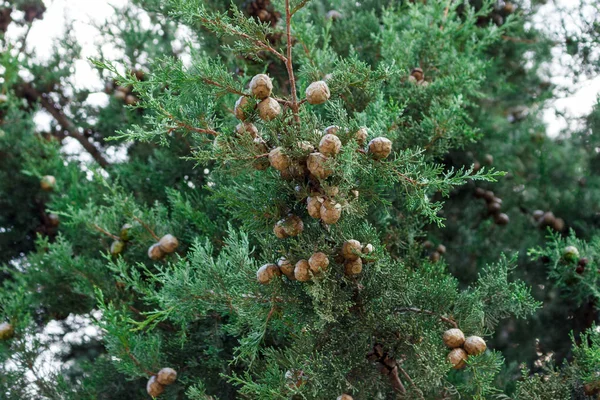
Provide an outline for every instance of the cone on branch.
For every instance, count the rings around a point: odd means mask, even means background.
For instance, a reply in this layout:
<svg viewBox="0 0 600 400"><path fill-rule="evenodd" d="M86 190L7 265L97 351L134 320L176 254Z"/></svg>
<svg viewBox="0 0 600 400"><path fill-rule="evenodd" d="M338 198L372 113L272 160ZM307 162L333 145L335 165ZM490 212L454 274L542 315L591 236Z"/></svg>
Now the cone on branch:
<svg viewBox="0 0 600 400"><path fill-rule="evenodd" d="M351 276L360 274L362 271L363 264L361 258L357 258L359 259L351 260L346 260L344 264L344 271L347 276Z"/></svg>
<svg viewBox="0 0 600 400"><path fill-rule="evenodd" d="M4 323L0 323L0 340L7 340L13 337L14 333L14 329L13 325L7 322L2 322Z"/></svg>
<svg viewBox="0 0 600 400"><path fill-rule="evenodd" d="M341 150L342 144L340 140L336 135L332 134L325 134L322 138L319 144L319 152L326 156L334 156L338 154Z"/></svg>
<svg viewBox="0 0 600 400"><path fill-rule="evenodd" d="M461 369L465 367L468 356L467 352L461 348L456 348L452 350L451 350L447 357L448 360L452 365L454 369Z"/></svg>
<svg viewBox="0 0 600 400"><path fill-rule="evenodd" d="M119 233L119 237L120 237L122 241L126 241L130 240L132 236L132 232L131 231L133 227L131 224L124 224L121 228Z"/></svg>
<svg viewBox="0 0 600 400"><path fill-rule="evenodd" d="M274 231L275 234L278 238L283 239L289 237L293 237L299 235L303 231L304 227L303 221L300 217L289 214L286 218L282 219L275 224Z"/></svg>
<svg viewBox="0 0 600 400"><path fill-rule="evenodd" d="M368 132L366 127L361 127L355 132L354 137L355 139L359 145L359 146L363 146L365 143L368 136Z"/></svg>
<svg viewBox="0 0 600 400"><path fill-rule="evenodd" d="M272 81L268 75L264 74L259 74L254 76L250 82L249 87L252 94L255 97L262 100L270 96L272 92L273 86Z"/></svg>
<svg viewBox="0 0 600 400"><path fill-rule="evenodd" d="M47 191L51 191L55 188L56 184L56 179L54 176L50 175L46 175L45 177L44 175L40 181L40 186L42 190Z"/></svg>
<svg viewBox="0 0 600 400"><path fill-rule="evenodd" d="M330 91L326 82L324 81L316 81L309 85L305 92L307 102L312 105L317 105L325 103L330 97Z"/></svg>
<svg viewBox="0 0 600 400"><path fill-rule="evenodd" d="M316 152L309 155L307 161L307 165L308 169L312 175L319 179L325 179L330 176L333 172L332 168L326 167L327 157L320 152Z"/></svg>
<svg viewBox="0 0 600 400"><path fill-rule="evenodd" d="M110 253L112 256L116 256L122 253L123 249L124 251L125 243L120 240L116 240L111 243L110 249Z"/></svg>
<svg viewBox="0 0 600 400"><path fill-rule="evenodd" d="M486 351L487 346L485 340L478 336L471 336L466 338L463 347L466 352L470 355L478 355Z"/></svg>
<svg viewBox="0 0 600 400"><path fill-rule="evenodd" d="M157 397L161 395L164 391L165 389L164 385L161 384L157 381L156 376L152 376L148 381L146 389L148 394L152 397Z"/></svg>
<svg viewBox="0 0 600 400"><path fill-rule="evenodd" d="M236 102L234 108L234 113L237 119L241 121L245 121L247 118L247 111L250 107L250 102L246 96L241 96Z"/></svg>
<svg viewBox="0 0 600 400"><path fill-rule="evenodd" d="M257 270L257 279L259 283L264 284L269 284L274 277L282 275L278 266L274 264L266 264L262 266Z"/></svg>
<svg viewBox="0 0 600 400"><path fill-rule="evenodd" d="M156 377L157 382L163 385L167 386L172 384L176 381L177 377L177 373L174 369L170 368L162 368L158 373Z"/></svg>
<svg viewBox="0 0 600 400"><path fill-rule="evenodd" d="M459 329L455 328L454 329L450 329L444 332L443 337L444 344L451 349L456 348L462 347L465 341L465 337L463 332Z"/></svg>
<svg viewBox="0 0 600 400"><path fill-rule="evenodd" d="M166 254L169 254L175 252L179 245L178 239L174 236L171 234L167 234L160 238L158 245L162 251Z"/></svg>
<svg viewBox="0 0 600 400"><path fill-rule="evenodd" d="M390 155L392 147L392 143L389 139L382 137L377 137L370 141L368 145L368 151L375 159L379 160L387 158Z"/></svg>
<svg viewBox="0 0 600 400"><path fill-rule="evenodd" d="M295 280L294 271L295 266L292 262L287 259L282 257L278 260L277 265L282 274L286 276L287 278L291 280Z"/></svg>
<svg viewBox="0 0 600 400"><path fill-rule="evenodd" d="M341 204L328 199L322 203L320 210L320 216L322 221L326 224L331 225L337 223L341 216L342 210Z"/></svg>
<svg viewBox="0 0 600 400"><path fill-rule="evenodd" d="M257 137L258 133L258 129L257 128L254 124L247 122L241 122L243 123L239 123L236 127L236 131L238 135L242 135L247 134L251 135L253 138Z"/></svg>
<svg viewBox="0 0 600 400"><path fill-rule="evenodd" d="M283 171L289 167L291 163L291 158L286 155L281 147L276 147L269 152L268 158L271 166L275 169L279 171Z"/></svg>
<svg viewBox="0 0 600 400"><path fill-rule="evenodd" d="M322 205L325 200L323 197L319 196L312 196L307 198L307 209L308 213L312 218L319 219L321 218L321 212L320 214L321 207Z"/></svg>
<svg viewBox="0 0 600 400"><path fill-rule="evenodd" d="M152 260L158 260L162 259L165 255L164 251L163 251L158 243L154 243L156 244L151 245L148 250L148 257Z"/></svg>
<svg viewBox="0 0 600 400"><path fill-rule="evenodd" d="M317 252L310 257L308 261L310 269L314 275L315 274L326 271L329 265L329 259L325 253L321 252Z"/></svg>
<svg viewBox="0 0 600 400"><path fill-rule="evenodd" d="M265 121L270 121L277 117L281 112L281 107L279 103L274 99L270 97L267 97L258 104L258 112L261 119Z"/></svg>
<svg viewBox="0 0 600 400"><path fill-rule="evenodd" d="M344 242L341 253L344 259L352 261L360 258L362 254L362 246L360 242L356 240L352 239Z"/></svg>
<svg viewBox="0 0 600 400"><path fill-rule="evenodd" d="M300 259L295 265L294 271L294 275L295 279L301 282L306 282L310 280L311 279L310 270L310 266L308 260L304 259Z"/></svg>

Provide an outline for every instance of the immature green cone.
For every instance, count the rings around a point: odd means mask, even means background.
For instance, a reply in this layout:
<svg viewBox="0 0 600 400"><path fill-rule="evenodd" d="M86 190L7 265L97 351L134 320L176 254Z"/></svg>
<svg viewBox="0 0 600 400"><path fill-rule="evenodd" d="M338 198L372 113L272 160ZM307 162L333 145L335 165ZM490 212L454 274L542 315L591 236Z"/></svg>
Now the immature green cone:
<svg viewBox="0 0 600 400"><path fill-rule="evenodd" d="M115 256L122 253L123 249L124 251L125 244L123 241L119 240L114 240L116 241L113 241L110 247L110 251L111 255Z"/></svg>
<svg viewBox="0 0 600 400"><path fill-rule="evenodd" d="M564 248L562 255L563 259L569 262L573 262L578 260L580 256L579 253L578 249L574 246L568 246Z"/></svg>
<svg viewBox="0 0 600 400"><path fill-rule="evenodd" d="M131 232L132 228L133 228L131 224L124 224L121 228L119 236L120 236L121 240L126 241L130 240L131 238Z"/></svg>

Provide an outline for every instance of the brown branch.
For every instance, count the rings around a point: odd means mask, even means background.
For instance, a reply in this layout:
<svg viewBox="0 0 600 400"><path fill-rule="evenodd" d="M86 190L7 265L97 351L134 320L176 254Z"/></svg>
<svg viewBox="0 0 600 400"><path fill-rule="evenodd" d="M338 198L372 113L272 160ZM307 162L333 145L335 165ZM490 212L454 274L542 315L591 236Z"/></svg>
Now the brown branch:
<svg viewBox="0 0 600 400"><path fill-rule="evenodd" d="M201 22L205 25L213 25L218 23L220 27L229 32L230 35L234 36L238 36L243 38L253 43L259 47L273 54L282 61L286 63L286 57L284 56L275 49L268 44L252 37L242 32L237 31L228 25L221 22L211 21L205 18L201 18Z"/></svg>
<svg viewBox="0 0 600 400"><path fill-rule="evenodd" d="M107 236L112 238L112 239L120 241L121 240L119 236L114 235L100 227L99 225L95 224L93 224L93 227L100 232Z"/></svg>
<svg viewBox="0 0 600 400"><path fill-rule="evenodd" d="M224 89L230 93L235 94L242 96L248 96L248 95L235 89L228 86L223 85L215 81L208 78L201 78L202 81L208 84Z"/></svg>
<svg viewBox="0 0 600 400"><path fill-rule="evenodd" d="M413 388L414 388L418 395L421 400L425 400L423 393L417 386L408 374L403 368L399 367L397 367L403 375L409 382Z"/></svg>
<svg viewBox="0 0 600 400"><path fill-rule="evenodd" d="M397 391L403 394L404 395L406 394L406 390L400 379L398 375L398 366L396 366L390 371L389 376L389 378L392 385L395 391Z"/></svg>
<svg viewBox="0 0 600 400"><path fill-rule="evenodd" d="M399 313L407 312L411 312L425 314L438 317L441 320L451 325L455 328L458 328L458 324L452 319L448 317L441 315L438 314L432 311L421 309L414 307L408 307L404 308L400 308L395 311Z"/></svg>
<svg viewBox="0 0 600 400"><path fill-rule="evenodd" d="M517 43L526 43L531 44L539 42L537 40L529 39L517 38L505 35L503 35L501 36L503 40L510 41Z"/></svg>
<svg viewBox="0 0 600 400"><path fill-rule="evenodd" d="M132 216L135 220L141 224L151 235L157 242L161 240L160 239L149 226L136 216Z"/></svg>
<svg viewBox="0 0 600 400"><path fill-rule="evenodd" d="M144 368L137 358L131 353L130 348L126 345L124 345L124 347L125 351L128 356L136 366L149 376L151 376L156 375L156 374Z"/></svg>
<svg viewBox="0 0 600 400"><path fill-rule="evenodd" d="M42 107L52 115L52 116L70 136L77 140L82 146L103 169L110 165L101 153L100 150L81 133L77 129L61 110L50 100L47 93L40 93L32 86L26 83L23 87L24 91L28 93L39 100Z"/></svg>
<svg viewBox="0 0 600 400"><path fill-rule="evenodd" d="M298 109L299 109L297 97L295 77L294 75L292 59L292 48L291 25L291 19L290 0L286 0L285 4L286 12L286 25L287 47L287 55L285 63L289 78L291 90L291 96L292 98L291 107L296 123L300 123L300 119L298 113Z"/></svg>

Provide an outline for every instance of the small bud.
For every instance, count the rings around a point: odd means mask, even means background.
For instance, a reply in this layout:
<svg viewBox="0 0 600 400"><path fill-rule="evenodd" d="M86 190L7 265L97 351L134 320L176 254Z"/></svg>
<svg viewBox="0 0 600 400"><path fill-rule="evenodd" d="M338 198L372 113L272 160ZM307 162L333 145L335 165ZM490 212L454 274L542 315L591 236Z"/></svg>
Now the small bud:
<svg viewBox="0 0 600 400"><path fill-rule="evenodd" d="M156 376L152 376L148 381L147 386L147 393L152 397L157 397L161 395L164 391L164 386L159 383L156 379Z"/></svg>
<svg viewBox="0 0 600 400"><path fill-rule="evenodd" d="M170 368L162 368L158 373L156 379L159 384L167 386L173 384L177 378L177 373L174 369Z"/></svg>
<svg viewBox="0 0 600 400"><path fill-rule="evenodd" d="M45 191L52 191L56 185L56 181L55 177L50 175L47 175L41 178L40 185L41 189Z"/></svg>
<svg viewBox="0 0 600 400"><path fill-rule="evenodd" d="M487 348L486 343L481 337L477 336L471 336L466 338L463 346L465 351L470 355L478 355L484 352Z"/></svg>
<svg viewBox="0 0 600 400"><path fill-rule="evenodd" d="M362 246L360 242L356 240L352 239L347 241L343 244L341 253L344 259L349 260L355 260L360 258L362 250Z"/></svg>
<svg viewBox="0 0 600 400"><path fill-rule="evenodd" d="M451 350L447 357L448 361L452 364L454 369L461 369L465 367L466 365L466 361L468 357L467 353L461 348L456 348L452 350Z"/></svg>
<svg viewBox="0 0 600 400"><path fill-rule="evenodd" d="M250 90L253 96L257 97L257 98L262 100L270 96L273 88L273 85L270 77L264 74L259 74L254 76L251 81L249 85Z"/></svg>
<svg viewBox="0 0 600 400"><path fill-rule="evenodd" d="M536 221L541 219L544 215L544 211L540 210L535 210L532 214L532 215Z"/></svg>
<svg viewBox="0 0 600 400"><path fill-rule="evenodd" d="M176 237L170 234L166 234L168 235L164 235L159 241L158 244L160 248L163 252L168 254L172 253L176 250L179 245L179 243Z"/></svg>
<svg viewBox="0 0 600 400"><path fill-rule="evenodd" d="M266 121L270 121L275 118L279 115L281 111L281 107L279 103L274 99L270 97L267 97L258 104L258 110L260 118Z"/></svg>
<svg viewBox="0 0 600 400"><path fill-rule="evenodd" d="M377 137L370 141L368 145L369 153L371 153L375 159L384 159L388 157L391 152L392 147L392 143L389 139L382 137Z"/></svg>
<svg viewBox="0 0 600 400"><path fill-rule="evenodd" d="M305 94L308 103L312 105L316 105L325 103L330 97L330 92L327 83L324 81L317 81L310 84L306 90Z"/></svg>

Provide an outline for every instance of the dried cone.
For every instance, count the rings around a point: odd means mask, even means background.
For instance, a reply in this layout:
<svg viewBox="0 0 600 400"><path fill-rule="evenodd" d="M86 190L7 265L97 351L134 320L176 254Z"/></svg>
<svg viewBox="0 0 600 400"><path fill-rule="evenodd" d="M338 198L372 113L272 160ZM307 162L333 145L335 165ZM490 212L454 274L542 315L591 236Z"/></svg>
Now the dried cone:
<svg viewBox="0 0 600 400"><path fill-rule="evenodd" d="M333 173L332 169L325 166L327 161L327 157L319 152L309 154L307 161L307 166L311 174L320 179L324 179L328 177Z"/></svg>
<svg viewBox="0 0 600 400"><path fill-rule="evenodd" d="M158 243L154 243L148 250L148 257L153 260L159 260L163 258L165 254L161 248L160 247Z"/></svg>
<svg viewBox="0 0 600 400"><path fill-rule="evenodd" d="M310 84L307 89L305 93L307 102L312 105L316 105L325 103L330 97L330 91L326 82L324 81L317 81Z"/></svg>
<svg viewBox="0 0 600 400"><path fill-rule="evenodd" d="M149 380L147 384L147 393L152 397L157 397L161 395L164 391L164 386L159 383L156 379L156 376L152 376Z"/></svg>
<svg viewBox="0 0 600 400"><path fill-rule="evenodd" d="M291 280L295 280L294 273L294 264L285 258L280 258L278 261L277 266L278 264L279 269L287 278Z"/></svg>
<svg viewBox="0 0 600 400"><path fill-rule="evenodd" d="M295 279L301 282L305 282L310 280L311 279L310 270L310 266L307 260L303 259L300 259L296 264L294 269L294 273Z"/></svg>
<svg viewBox="0 0 600 400"><path fill-rule="evenodd" d="M254 124L247 122L241 122L243 123L239 123L236 127L236 132L240 135L248 134L252 136L253 138L257 137L258 133L258 129L257 128Z"/></svg>
<svg viewBox="0 0 600 400"><path fill-rule="evenodd" d="M370 254L374 252L374 247L373 245L369 243L370 244L365 245L362 250L362 253L366 255Z"/></svg>
<svg viewBox="0 0 600 400"><path fill-rule="evenodd" d="M314 147L310 142L306 141L299 141L297 145L299 149L307 153L311 153L314 152Z"/></svg>
<svg viewBox="0 0 600 400"><path fill-rule="evenodd" d="M336 135L332 134L325 134L322 138L319 144L319 152L327 156L335 156L340 152L342 144L340 140Z"/></svg>
<svg viewBox="0 0 600 400"><path fill-rule="evenodd" d="M368 145L369 153L371 153L375 159L384 159L388 157L391 152L392 147L392 143L389 139L382 137L377 137L370 141Z"/></svg>
<svg viewBox="0 0 600 400"><path fill-rule="evenodd" d="M362 251L362 246L360 242L356 240L352 239L345 242L342 247L342 255L344 259L351 261L355 260L360 258Z"/></svg>
<svg viewBox="0 0 600 400"><path fill-rule="evenodd" d="M463 347L466 352L470 355L478 355L484 352L487 348L486 343L481 337L477 336L471 336L466 338Z"/></svg>
<svg viewBox="0 0 600 400"><path fill-rule="evenodd" d="M160 248L164 253L168 254L172 253L176 250L179 245L179 243L176 237L170 234L166 234L168 235L164 235L159 241L158 244Z"/></svg>
<svg viewBox="0 0 600 400"><path fill-rule="evenodd" d="M269 284L272 279L276 276L282 275L280 270L278 266L274 264L265 264L258 269L257 274L257 279L259 283L264 284Z"/></svg>
<svg viewBox="0 0 600 400"><path fill-rule="evenodd" d="M260 118L266 121L270 121L279 115L281 111L281 107L279 103L274 99L270 97L268 97L261 101L258 105L258 110Z"/></svg>
<svg viewBox="0 0 600 400"><path fill-rule="evenodd" d="M339 131L340 127L336 125L332 125L327 127L326 127L323 132L324 135L330 134L335 135L337 135L338 131Z"/></svg>
<svg viewBox="0 0 600 400"><path fill-rule="evenodd" d="M264 74L259 74L254 76L251 81L249 85L250 90L253 96L254 96L261 100L266 98L270 96L273 88L273 85L270 77Z"/></svg>
<svg viewBox="0 0 600 400"><path fill-rule="evenodd" d="M234 113L236 117L237 118L242 121L245 121L247 117L246 112L248 108L250 103L248 99L244 96L241 96L236 102L234 108Z"/></svg>
<svg viewBox="0 0 600 400"><path fill-rule="evenodd" d="M291 163L291 161L289 157L283 153L283 149L280 147L276 147L269 152L268 158L271 166L279 171L283 171L289 167Z"/></svg>
<svg viewBox="0 0 600 400"><path fill-rule="evenodd" d="M119 254L123 251L125 244L123 241L119 240L114 240L116 241L113 241L110 247L110 251L111 255L115 256Z"/></svg>
<svg viewBox="0 0 600 400"><path fill-rule="evenodd" d="M40 186L42 190L47 191L52 191L54 188L56 184L56 179L55 177L50 175L45 175L40 181Z"/></svg>
<svg viewBox="0 0 600 400"><path fill-rule="evenodd" d="M466 361L468 357L467 353L461 348L456 348L452 350L451 350L447 357L448 361L452 364L454 369L461 369L465 367L466 365Z"/></svg>
<svg viewBox="0 0 600 400"><path fill-rule="evenodd" d="M450 329L444 332L443 336L443 340L445 345L450 348L457 348L462 346L465 341L465 337L463 332L459 329L455 328L454 329Z"/></svg>
<svg viewBox="0 0 600 400"><path fill-rule="evenodd" d="M52 213L47 216L49 224L53 227L56 227L60 225L60 219L58 215L53 213Z"/></svg>
<svg viewBox="0 0 600 400"><path fill-rule="evenodd" d="M170 368L162 368L158 373L156 379L159 384L167 386L173 384L177 378L177 373L174 369Z"/></svg>
<svg viewBox="0 0 600 400"><path fill-rule="evenodd" d="M308 261L310 269L314 274L327 270L329 264L329 260L326 254L322 252L317 252L310 257Z"/></svg>
<svg viewBox="0 0 600 400"><path fill-rule="evenodd" d="M337 400L353 400L353 397L347 394L343 394L339 396L338 396Z"/></svg>
<svg viewBox="0 0 600 400"><path fill-rule="evenodd" d="M6 322L2 322L4 323L0 323L0 340L6 340L11 338L14 334L14 328L11 323Z"/></svg>
<svg viewBox="0 0 600 400"><path fill-rule="evenodd" d="M362 260L359 258L355 260L347 260L344 264L344 271L347 276L350 276L360 274L362 271Z"/></svg>
<svg viewBox="0 0 600 400"><path fill-rule="evenodd" d="M422 69L420 68L414 68L411 72L411 76L418 82L422 81L424 78L424 74Z"/></svg>
<svg viewBox="0 0 600 400"><path fill-rule="evenodd" d="M361 146L365 144L368 134L368 132L366 127L362 127L358 129L354 136L358 144Z"/></svg>
<svg viewBox="0 0 600 400"><path fill-rule="evenodd" d="M299 235L303 231L304 227L303 221L300 217L293 215L288 215L287 217L277 222L274 230L275 234L279 237L278 232L286 237L291 237Z"/></svg>
<svg viewBox="0 0 600 400"><path fill-rule="evenodd" d="M307 200L307 210L309 215L313 218L317 219L321 218L320 210L321 210L322 203L324 202L324 198L322 197L317 196L313 197L308 197Z"/></svg>
<svg viewBox="0 0 600 400"><path fill-rule="evenodd" d="M324 223L329 224L335 224L339 220L341 216L342 208L340 204L327 199L321 206L320 213L321 219Z"/></svg>

